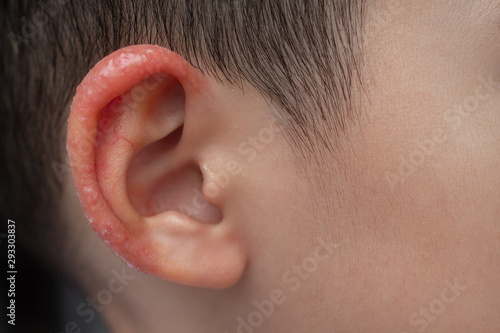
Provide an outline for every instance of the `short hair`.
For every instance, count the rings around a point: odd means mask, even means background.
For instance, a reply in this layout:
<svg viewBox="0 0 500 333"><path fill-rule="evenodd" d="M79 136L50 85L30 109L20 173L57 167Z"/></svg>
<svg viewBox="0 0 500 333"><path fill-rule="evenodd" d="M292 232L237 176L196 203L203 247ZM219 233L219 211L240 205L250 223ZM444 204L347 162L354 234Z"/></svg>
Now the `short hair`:
<svg viewBox="0 0 500 333"><path fill-rule="evenodd" d="M63 188L54 169L54 162L61 162L64 149L64 128L70 102L78 84L93 65L106 55L124 46L142 43L158 44L172 49L204 73L226 83L241 86L248 83L253 86L276 107L276 115L283 123L287 136L298 146L312 148L318 141L331 148L332 137L342 131L349 118L352 90L360 60L360 40L363 17L364 0L156 0L146 1L124 0L49 0L35 4L27 0L6 0L1 5L2 70L0 82L3 119L0 126L3 181L0 202L2 213L26 222L53 220ZM30 226L25 230L39 230Z"/></svg>

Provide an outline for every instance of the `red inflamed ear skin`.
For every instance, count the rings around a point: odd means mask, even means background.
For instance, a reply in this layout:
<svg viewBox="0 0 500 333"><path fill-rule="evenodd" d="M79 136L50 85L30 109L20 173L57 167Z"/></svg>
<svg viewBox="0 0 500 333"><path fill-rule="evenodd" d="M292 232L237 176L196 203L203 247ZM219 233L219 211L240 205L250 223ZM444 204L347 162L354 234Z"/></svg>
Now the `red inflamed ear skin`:
<svg viewBox="0 0 500 333"><path fill-rule="evenodd" d="M169 165L153 168L158 148L166 149L177 141L172 138L167 145L165 138L178 136L184 125L184 112L190 113L195 121L201 110L211 95L210 86L204 76L179 55L163 47L151 45L136 45L123 48L104 58L92 68L78 87L72 103L67 130L67 148L75 184L82 208L92 228L115 253L136 269L175 282L202 287L225 288L237 282L244 270L245 260L240 240L227 223L221 222L221 212L209 204L205 204L199 216L213 223L204 223L178 210L150 211L147 204L158 197L157 192L174 200L176 193L191 193L187 184L183 186L183 178L176 180L176 185L166 186L164 192L148 191L148 184L142 186L140 181L132 182L126 180L141 172L142 166L152 168L136 179L151 179L150 184L162 184L159 180L176 178L175 174L189 174L197 167L196 156L189 156L191 150L187 143L181 152L171 153L176 164L175 170ZM183 191L168 192L170 187L184 187ZM192 183L198 177L186 176ZM143 203L138 210L136 202Z"/></svg>

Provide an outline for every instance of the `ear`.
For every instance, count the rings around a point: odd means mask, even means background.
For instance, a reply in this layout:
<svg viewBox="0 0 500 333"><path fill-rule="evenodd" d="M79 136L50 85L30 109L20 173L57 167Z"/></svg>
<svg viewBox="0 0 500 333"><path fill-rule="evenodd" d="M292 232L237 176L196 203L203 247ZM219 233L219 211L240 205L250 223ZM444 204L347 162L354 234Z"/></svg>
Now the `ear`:
<svg viewBox="0 0 500 333"><path fill-rule="evenodd" d="M218 288L229 287L239 280L245 268L246 250L233 222L224 218L223 205L213 192L208 199L204 190L208 175L204 175L200 155L200 144L210 132L198 130L212 109L210 85L203 75L177 54L164 48L150 45L137 45L121 49L103 59L91 70L78 87L72 104L68 125L67 146L75 183L82 207L93 229L115 252L133 267L177 283L203 287Z"/></svg>

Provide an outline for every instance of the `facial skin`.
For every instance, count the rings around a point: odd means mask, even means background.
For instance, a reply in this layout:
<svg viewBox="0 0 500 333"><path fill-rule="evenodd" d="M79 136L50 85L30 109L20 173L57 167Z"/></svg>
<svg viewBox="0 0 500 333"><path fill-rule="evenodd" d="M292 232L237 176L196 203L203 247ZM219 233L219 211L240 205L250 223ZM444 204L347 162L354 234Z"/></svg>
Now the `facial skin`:
<svg viewBox="0 0 500 333"><path fill-rule="evenodd" d="M500 328L500 137L500 7L496 1L403 1L391 5L369 2L363 48L364 66L361 71L363 86L358 88L353 110L356 119L339 141L335 153L320 146L304 159L281 132L273 107L250 86L243 90L207 77L200 95L207 99L189 104L191 94L187 94L183 133L179 145L190 147L206 186L208 180L228 179L223 188L209 201L220 220L204 222L209 229L217 223L238 235L242 248L237 257L245 267L232 287L217 290L191 287L192 281L180 274L173 279L189 286L183 286L131 270L127 271L135 277L102 311L114 332L128 332L338 332L498 332ZM89 228L83 228L85 218L73 188L72 180L68 180L66 213L81 244L80 258L95 267L98 274L76 273L91 297L97 295L113 277L112 269L121 270L124 264L107 249ZM140 194L131 190L135 173L131 166L122 181L127 184L130 205L124 210L137 209ZM178 177L190 180L188 188L208 193L197 177ZM212 266L205 262L208 277L216 276L217 255ZM192 105L210 108L209 116L189 110ZM268 315L253 302L262 304L276 303ZM135 155L135 171L148 164ZM190 251L179 241L179 251Z"/></svg>

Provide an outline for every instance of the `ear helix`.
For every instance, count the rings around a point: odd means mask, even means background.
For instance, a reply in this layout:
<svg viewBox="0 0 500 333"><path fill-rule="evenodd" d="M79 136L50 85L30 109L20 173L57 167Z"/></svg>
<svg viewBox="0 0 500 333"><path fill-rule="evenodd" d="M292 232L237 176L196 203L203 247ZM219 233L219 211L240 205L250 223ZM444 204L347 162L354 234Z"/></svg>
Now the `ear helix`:
<svg viewBox="0 0 500 333"><path fill-rule="evenodd" d="M201 82L185 68L190 64L176 54L162 47L149 45L138 45L124 48L102 59L87 75L78 87L72 103L68 126L67 148L73 173L73 177L83 209L92 227L104 241L129 263L144 271L154 270L155 262L139 243L129 241L131 236L137 237L142 231L143 226L138 223L139 219L137 212L127 210L132 217L119 220L116 213L103 196L101 185L98 181L95 160L96 154L95 145L104 145L108 142L103 137L103 125L98 125L99 119L104 124L117 114L113 112L113 107L117 100L143 81L160 73L168 73L180 82L187 82L186 89L200 89ZM128 158L141 149L145 141L152 138L143 137L141 141L136 138L135 147L130 151L123 149ZM112 169L117 165L99 165L108 170L109 178L117 178L123 175L113 175ZM128 134L123 130L121 144L126 144ZM142 84L153 85L153 81L149 79ZM154 130L143 135L155 135ZM134 252L134 256L127 255Z"/></svg>

